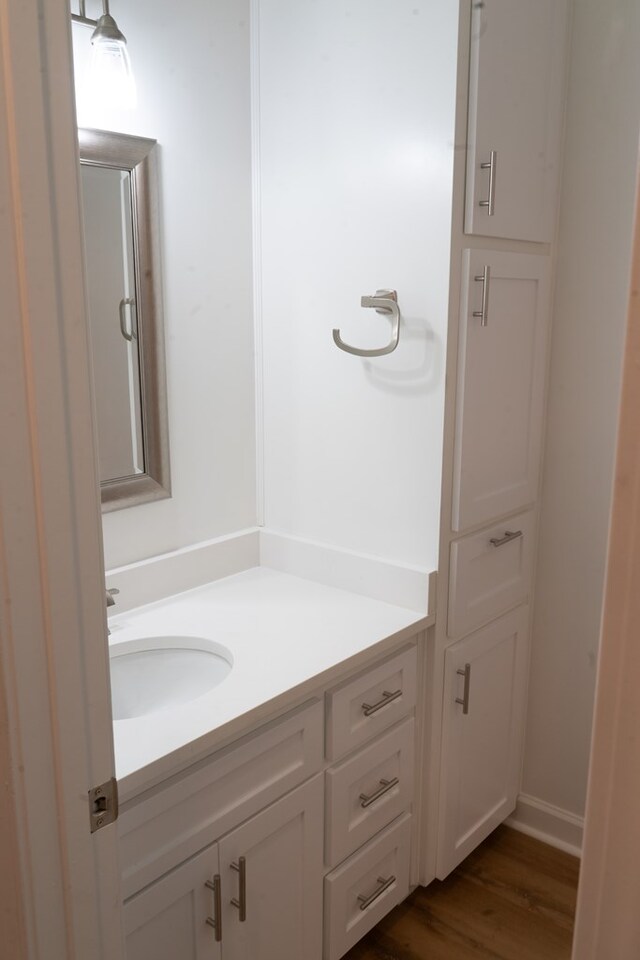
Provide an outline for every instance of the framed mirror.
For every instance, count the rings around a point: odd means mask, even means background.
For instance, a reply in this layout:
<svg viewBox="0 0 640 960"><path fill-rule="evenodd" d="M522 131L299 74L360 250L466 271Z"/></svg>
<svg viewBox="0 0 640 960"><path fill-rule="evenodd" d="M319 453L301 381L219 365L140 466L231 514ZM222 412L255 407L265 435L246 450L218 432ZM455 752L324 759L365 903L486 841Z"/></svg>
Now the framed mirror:
<svg viewBox="0 0 640 960"><path fill-rule="evenodd" d="M99 130L81 129L79 134L89 317L91 330L101 490L103 512L171 496L161 276L159 249L156 156L156 141Z"/></svg>

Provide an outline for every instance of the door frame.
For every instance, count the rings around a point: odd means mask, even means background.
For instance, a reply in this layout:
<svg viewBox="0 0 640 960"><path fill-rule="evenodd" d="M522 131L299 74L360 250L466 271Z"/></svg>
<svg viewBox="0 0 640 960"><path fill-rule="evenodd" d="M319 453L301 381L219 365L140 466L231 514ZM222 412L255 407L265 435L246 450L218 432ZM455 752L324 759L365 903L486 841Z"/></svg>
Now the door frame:
<svg viewBox="0 0 640 960"><path fill-rule="evenodd" d="M13 890L14 906L9 933L16 945L16 955L35 960L118 960L122 958L121 907L115 824L90 834L88 790L114 776L114 758L110 702L101 523L85 293L70 19L67 0L0 0L0 288L3 292L0 331L0 603L0 757L6 830L14 836L8 859L13 869L2 881Z"/></svg>
<svg viewBox="0 0 640 960"><path fill-rule="evenodd" d="M0 0L0 288L3 294L0 336L0 591L0 839L7 854L2 877L4 943L15 945L15 959L116 960L123 957L119 879L115 825L89 833L87 789L111 777L114 767L110 715L99 492L94 441L93 406L84 286L69 12L66 0ZM627 744L640 727L635 686L640 670L637 630L640 596L634 588L640 555L640 451L635 410L640 402L640 306L637 294L631 301L612 527L583 862L573 956L585 960L602 956L602 943L623 960L638 937L637 910L627 904L640 857L640 815L634 802L640 790L640 755ZM640 222L636 222L634 290L640 289Z"/></svg>
<svg viewBox="0 0 640 960"><path fill-rule="evenodd" d="M640 679L640 645L637 638L640 619L640 374L640 187L637 191L629 308L624 360L604 606L600 646L583 849L573 947L573 960L599 960L604 956L625 960L635 960L640 948L640 918L638 914L638 864L640 860L640 813L637 802L640 795L640 712L638 690Z"/></svg>

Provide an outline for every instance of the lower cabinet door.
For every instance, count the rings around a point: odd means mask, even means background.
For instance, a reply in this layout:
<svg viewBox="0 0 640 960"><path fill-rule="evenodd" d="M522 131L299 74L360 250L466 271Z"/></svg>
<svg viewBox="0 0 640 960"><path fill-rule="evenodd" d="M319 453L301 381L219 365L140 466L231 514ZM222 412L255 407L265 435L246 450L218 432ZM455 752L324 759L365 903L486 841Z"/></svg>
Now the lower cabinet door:
<svg viewBox="0 0 640 960"><path fill-rule="evenodd" d="M320 960L322 949L323 799L323 776L319 775L255 816L219 842L223 897L223 960Z"/></svg>
<svg viewBox="0 0 640 960"><path fill-rule="evenodd" d="M443 880L515 807L519 785L524 726L528 651L528 607L522 606L449 647L445 654L445 675L437 877Z"/></svg>
<svg viewBox="0 0 640 960"><path fill-rule="evenodd" d="M123 910L127 960L221 960L221 951L216 928L212 925L221 920L216 914L216 899L214 887L218 882L218 846L214 844L181 866L173 870L126 902ZM218 928L218 936L224 932Z"/></svg>

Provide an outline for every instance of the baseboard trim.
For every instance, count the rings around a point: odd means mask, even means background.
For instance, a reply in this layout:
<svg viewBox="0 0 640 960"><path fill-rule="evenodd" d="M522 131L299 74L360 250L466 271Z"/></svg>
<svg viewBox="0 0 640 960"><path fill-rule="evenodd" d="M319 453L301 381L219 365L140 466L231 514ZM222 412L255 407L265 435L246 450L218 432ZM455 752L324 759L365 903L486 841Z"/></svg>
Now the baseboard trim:
<svg viewBox="0 0 640 960"><path fill-rule="evenodd" d="M264 566L307 579L416 611L426 615L433 615L435 600L435 574L423 569L396 563L266 529L260 531L260 564Z"/></svg>
<svg viewBox="0 0 640 960"><path fill-rule="evenodd" d="M520 795L517 802L516 810L506 822L508 826L577 857L581 857L584 825L583 818L534 797L526 795Z"/></svg>

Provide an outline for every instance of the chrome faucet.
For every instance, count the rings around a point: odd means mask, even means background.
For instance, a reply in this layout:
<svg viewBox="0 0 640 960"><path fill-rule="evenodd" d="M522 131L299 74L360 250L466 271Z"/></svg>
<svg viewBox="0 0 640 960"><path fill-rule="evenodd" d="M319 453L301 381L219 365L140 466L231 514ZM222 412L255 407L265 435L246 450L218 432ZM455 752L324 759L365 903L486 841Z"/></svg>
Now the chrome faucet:
<svg viewBox="0 0 640 960"><path fill-rule="evenodd" d="M111 606L115 605L116 602L114 598L120 592L118 588L111 588L106 590L106 605L108 609ZM111 632L108 627L108 636Z"/></svg>
<svg viewBox="0 0 640 960"><path fill-rule="evenodd" d="M115 604L114 595L117 595L120 591L116 588L106 589L106 602L107 608Z"/></svg>

